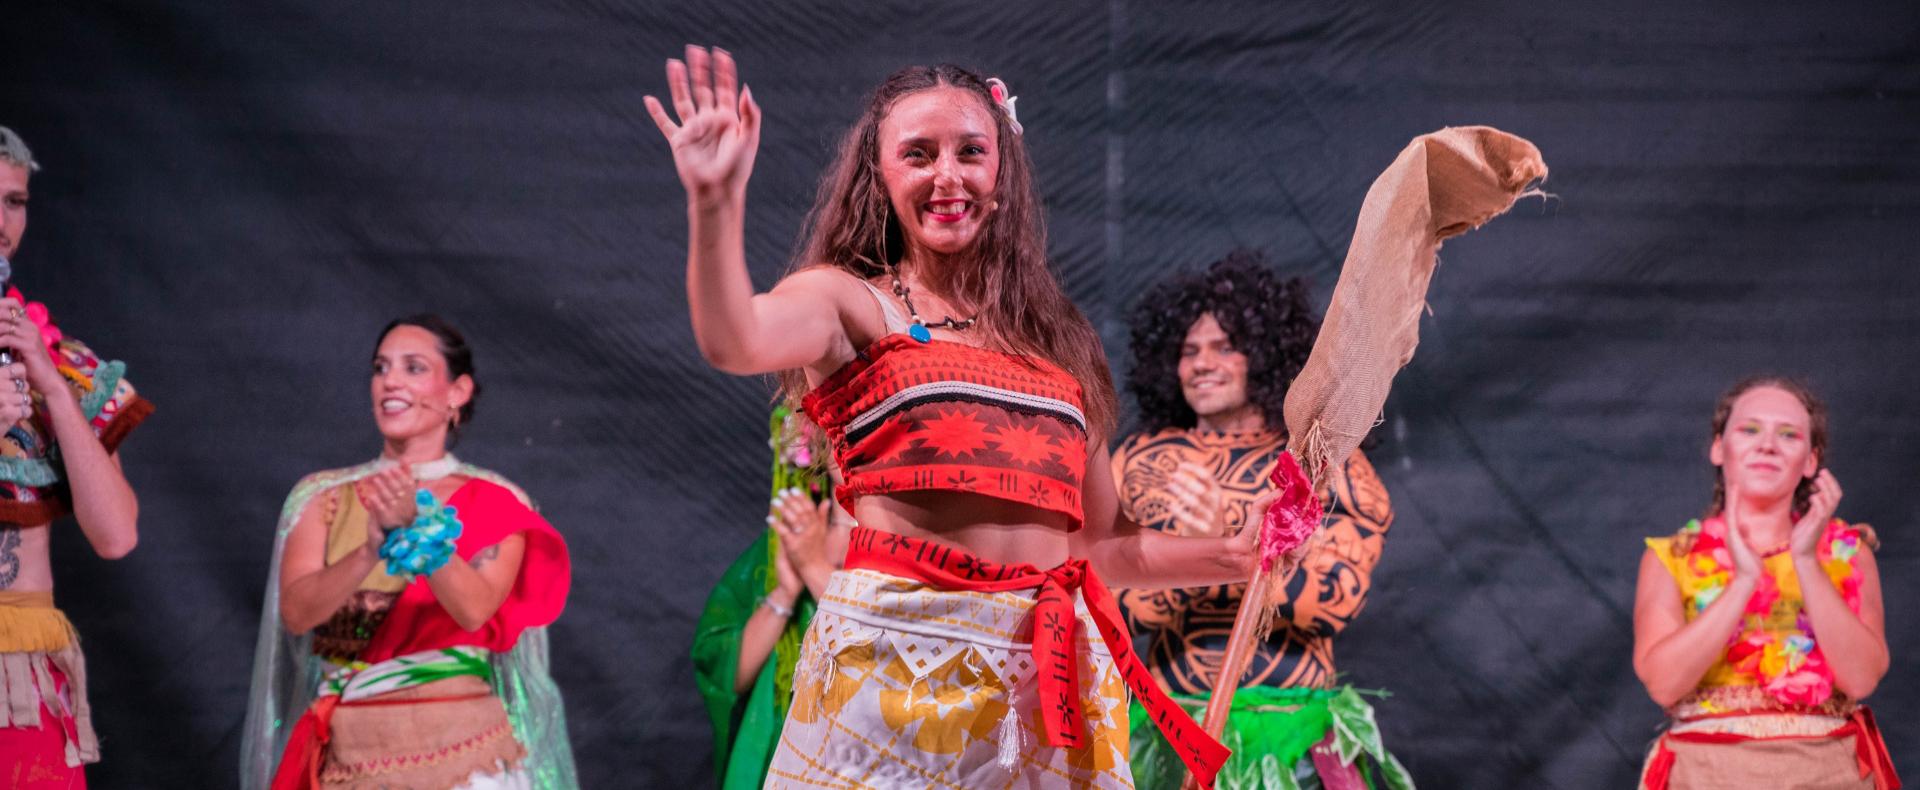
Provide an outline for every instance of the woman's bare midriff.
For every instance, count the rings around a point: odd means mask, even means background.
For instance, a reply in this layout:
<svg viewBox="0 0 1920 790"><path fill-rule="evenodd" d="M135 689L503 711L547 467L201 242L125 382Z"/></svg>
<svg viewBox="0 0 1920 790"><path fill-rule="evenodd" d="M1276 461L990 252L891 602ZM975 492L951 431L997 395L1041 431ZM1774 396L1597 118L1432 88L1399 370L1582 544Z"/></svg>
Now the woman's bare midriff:
<svg viewBox="0 0 1920 790"><path fill-rule="evenodd" d="M949 491L919 491L865 496L856 502L855 517L860 526L907 536L926 539L958 547L985 560L1000 563L1025 563L1043 570L1060 565L1069 558L1069 520L1065 514L983 495Z"/></svg>

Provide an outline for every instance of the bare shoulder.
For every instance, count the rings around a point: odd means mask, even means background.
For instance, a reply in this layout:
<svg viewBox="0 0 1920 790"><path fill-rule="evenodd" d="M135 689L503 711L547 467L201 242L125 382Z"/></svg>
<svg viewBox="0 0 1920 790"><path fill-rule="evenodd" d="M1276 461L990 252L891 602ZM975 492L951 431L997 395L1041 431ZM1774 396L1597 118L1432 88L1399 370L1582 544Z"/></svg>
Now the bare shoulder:
<svg viewBox="0 0 1920 790"><path fill-rule="evenodd" d="M858 350L865 348L888 333L885 316L876 295L866 282L853 273L834 265L820 264L801 269L789 275L774 287L773 293L812 300L829 307L839 323L845 344L835 350L813 371L817 375L824 375L853 358Z"/></svg>
<svg viewBox="0 0 1920 790"><path fill-rule="evenodd" d="M351 484L367 474L373 466L374 461L353 466L319 471L306 475L298 481L289 493L283 505L276 530L284 534L302 523L310 521L330 521L342 497L352 490Z"/></svg>
<svg viewBox="0 0 1920 790"><path fill-rule="evenodd" d="M351 481L317 489L299 505L291 524L286 526L289 541L297 542L313 540L316 535L324 535L337 516L344 497L352 493Z"/></svg>
<svg viewBox="0 0 1920 790"><path fill-rule="evenodd" d="M832 306L844 320L849 316L861 316L877 313L878 309L871 292L862 280L852 273L835 266L822 264L803 268L788 275L774 287L773 292L817 299Z"/></svg>
<svg viewBox="0 0 1920 790"><path fill-rule="evenodd" d="M1677 593L1678 587L1673 582L1669 565L1662 556L1663 546L1654 545L1654 540L1649 540L1647 546L1642 553L1638 574L1638 582L1643 592L1652 589L1664 590L1670 588Z"/></svg>
<svg viewBox="0 0 1920 790"><path fill-rule="evenodd" d="M862 280L850 272L833 265L821 264L803 268L788 274L773 288L777 292L806 292L839 302L844 300L850 303L855 297L869 299Z"/></svg>

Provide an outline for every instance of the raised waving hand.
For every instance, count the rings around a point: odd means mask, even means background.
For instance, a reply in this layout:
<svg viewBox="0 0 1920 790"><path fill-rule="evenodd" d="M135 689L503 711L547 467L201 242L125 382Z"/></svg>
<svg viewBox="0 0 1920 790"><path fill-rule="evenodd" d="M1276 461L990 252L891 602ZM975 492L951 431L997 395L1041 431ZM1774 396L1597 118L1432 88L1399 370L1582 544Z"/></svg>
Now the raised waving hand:
<svg viewBox="0 0 1920 790"><path fill-rule="evenodd" d="M671 146L677 171L690 198L741 197L757 152L762 115L749 90L739 87L736 64L726 50L687 46L685 60L667 60L666 72L677 124L656 96L646 96L644 102L651 116Z"/></svg>

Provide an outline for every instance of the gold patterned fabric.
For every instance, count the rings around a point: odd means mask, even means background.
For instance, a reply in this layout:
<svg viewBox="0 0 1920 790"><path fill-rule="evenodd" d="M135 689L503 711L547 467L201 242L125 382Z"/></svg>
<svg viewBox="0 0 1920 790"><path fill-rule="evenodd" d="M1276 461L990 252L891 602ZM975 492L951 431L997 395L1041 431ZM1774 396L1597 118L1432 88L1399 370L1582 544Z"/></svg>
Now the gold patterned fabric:
<svg viewBox="0 0 1920 790"><path fill-rule="evenodd" d="M1851 715L1858 705L1843 694L1837 693L1818 705L1795 705L1784 703L1758 685L1703 686L1683 697L1667 710L1669 718L1676 726L1722 716L1732 712L1754 715L1804 715L1813 719L1842 720Z"/></svg>
<svg viewBox="0 0 1920 790"><path fill-rule="evenodd" d="M1082 601L1075 601L1081 627L1075 629L1081 710L1090 732L1084 748L1060 749L1046 745L1031 649L1036 591L989 593L936 590L923 583L867 569L836 572L809 628L795 680L795 697L768 775L767 788L983 788L987 787L1132 788L1128 762L1128 699L1125 684Z"/></svg>
<svg viewBox="0 0 1920 790"><path fill-rule="evenodd" d="M324 622L314 629L312 646L315 654L344 664L356 660L385 620L406 581L387 573L384 563L376 563L349 599ZM361 502L356 489L358 483L347 483L322 494L323 520L328 526L325 563L332 565L341 561L367 543L371 516Z"/></svg>

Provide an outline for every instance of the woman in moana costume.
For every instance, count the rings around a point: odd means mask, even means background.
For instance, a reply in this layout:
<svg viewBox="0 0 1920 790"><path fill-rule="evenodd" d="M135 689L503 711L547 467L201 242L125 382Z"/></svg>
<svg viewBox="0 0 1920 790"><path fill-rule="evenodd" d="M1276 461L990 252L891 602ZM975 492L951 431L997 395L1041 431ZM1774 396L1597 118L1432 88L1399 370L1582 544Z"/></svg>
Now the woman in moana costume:
<svg viewBox="0 0 1920 790"><path fill-rule="evenodd" d="M955 66L911 67L895 73L875 90L819 188L802 257L772 291L754 293L743 245L746 186L758 145L761 113L726 52L693 48L666 66L673 113L651 96L647 107L669 144L689 202L689 301L698 347L714 367L739 376L783 371L788 390L826 433L844 478L833 493L857 520L843 570L834 574L804 639L789 713L769 768L767 787L1127 786L1128 689L1137 696L1202 783L1209 784L1226 752L1162 693L1135 655L1107 584L1136 588L1209 585L1247 579L1256 555L1254 529L1229 538L1178 537L1140 528L1120 516L1107 454L1116 402L1099 338L1048 269L1043 219L1014 106L1004 84Z"/></svg>

